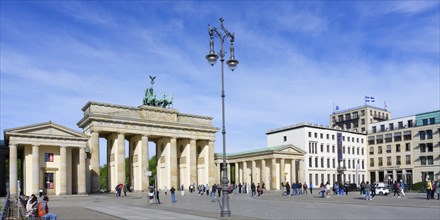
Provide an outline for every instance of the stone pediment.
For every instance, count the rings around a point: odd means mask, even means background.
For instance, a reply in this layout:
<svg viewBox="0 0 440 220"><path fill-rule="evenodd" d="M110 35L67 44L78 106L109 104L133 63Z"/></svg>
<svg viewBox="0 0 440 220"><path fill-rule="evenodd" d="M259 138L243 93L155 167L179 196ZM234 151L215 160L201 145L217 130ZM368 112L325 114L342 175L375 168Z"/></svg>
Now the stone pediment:
<svg viewBox="0 0 440 220"><path fill-rule="evenodd" d="M289 144L289 145L280 146L278 147L274 147L274 152L278 153L293 154L298 154L302 155L306 153L306 152L299 148L293 145Z"/></svg>
<svg viewBox="0 0 440 220"><path fill-rule="evenodd" d="M52 122L48 122L37 124L26 126L14 128L5 130L5 136L12 136L10 135L19 136L42 136L51 137L49 136L68 138L87 138L87 136L82 133L76 131L71 129Z"/></svg>

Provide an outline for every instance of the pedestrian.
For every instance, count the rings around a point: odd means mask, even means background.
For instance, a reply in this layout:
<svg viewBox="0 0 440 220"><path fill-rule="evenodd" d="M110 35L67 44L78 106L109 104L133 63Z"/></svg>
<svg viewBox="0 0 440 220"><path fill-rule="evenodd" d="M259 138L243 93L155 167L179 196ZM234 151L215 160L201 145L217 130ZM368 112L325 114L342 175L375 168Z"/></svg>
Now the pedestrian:
<svg viewBox="0 0 440 220"><path fill-rule="evenodd" d="M156 194L156 196L157 204L161 204L159 196L159 189L157 189Z"/></svg>
<svg viewBox="0 0 440 220"><path fill-rule="evenodd" d="M371 184L371 200L373 200L376 194L375 189L376 191L376 183L372 183L374 184Z"/></svg>
<svg viewBox="0 0 440 220"><path fill-rule="evenodd" d="M219 197L221 197L222 186L221 188L220 183L217 187L218 198Z"/></svg>
<svg viewBox="0 0 440 220"><path fill-rule="evenodd" d="M290 182L287 182L285 188L286 186L286 195L290 195L290 188L291 190L289 183Z"/></svg>
<svg viewBox="0 0 440 220"><path fill-rule="evenodd" d="M257 190L258 198L261 194L261 187L259 182L257 185Z"/></svg>
<svg viewBox="0 0 440 220"><path fill-rule="evenodd" d="M149 203L147 204L152 205L154 202L154 190L151 186L150 189L148 196L149 200Z"/></svg>
<svg viewBox="0 0 440 220"><path fill-rule="evenodd" d="M42 197L43 195L43 190L40 186L39 191L39 197Z"/></svg>
<svg viewBox="0 0 440 220"><path fill-rule="evenodd" d="M164 192L166 196L168 191L167 186L166 185L165 187L164 185Z"/></svg>
<svg viewBox="0 0 440 220"><path fill-rule="evenodd" d="M182 184L180 188L181 192L181 196L184 196L184 185Z"/></svg>
<svg viewBox="0 0 440 220"><path fill-rule="evenodd" d="M243 193L242 192L242 184L240 182L238 186L239 188L239 194Z"/></svg>
<svg viewBox="0 0 440 220"><path fill-rule="evenodd" d="M312 194L313 186L312 182L311 181L309 186L310 194Z"/></svg>
<svg viewBox="0 0 440 220"><path fill-rule="evenodd" d="M393 197L397 196L395 195L397 194L399 199L400 197L401 199L400 192L400 186L399 181L398 183L396 179L393 185L394 190L394 194Z"/></svg>
<svg viewBox="0 0 440 220"><path fill-rule="evenodd" d="M122 185L122 189L124 194L124 197L126 197L127 187L126 185Z"/></svg>
<svg viewBox="0 0 440 220"><path fill-rule="evenodd" d="M216 194L217 186L216 184L213 184L210 197L212 198L210 199L215 199L216 198Z"/></svg>
<svg viewBox="0 0 440 220"><path fill-rule="evenodd" d="M300 181L298 184L297 182L297 187L299 191L299 195L301 196L303 194L302 189L302 185Z"/></svg>
<svg viewBox="0 0 440 220"><path fill-rule="evenodd" d="M321 198L326 198L324 197L325 191L325 187L323 183L321 183L320 186Z"/></svg>
<svg viewBox="0 0 440 220"><path fill-rule="evenodd" d="M362 180L361 185L360 195L365 195L365 184Z"/></svg>
<svg viewBox="0 0 440 220"><path fill-rule="evenodd" d="M431 199L434 199L434 195L437 187L434 181L435 180L431 180L432 189L431 192Z"/></svg>
<svg viewBox="0 0 440 220"><path fill-rule="evenodd" d="M400 180L400 190L402 191L400 191L403 197L405 197L405 191L404 193L405 185L403 181L404 180Z"/></svg>
<svg viewBox="0 0 440 220"><path fill-rule="evenodd" d="M371 196L371 185L370 185L368 180L365 184L364 182L364 186L365 198L367 200L372 200L370 194Z"/></svg>
<svg viewBox="0 0 440 220"><path fill-rule="evenodd" d="M173 185L170 190L171 194L171 198L173 204L174 203L176 202L175 191L176 191Z"/></svg>
<svg viewBox="0 0 440 220"><path fill-rule="evenodd" d="M209 186L207 183L205 188L206 192L206 195L209 196Z"/></svg>
<svg viewBox="0 0 440 220"><path fill-rule="evenodd" d="M304 182L303 187L304 194L307 194L308 192L308 186L306 182Z"/></svg>
<svg viewBox="0 0 440 220"><path fill-rule="evenodd" d="M291 186L292 190L291 196L296 195L297 195L297 184L293 182Z"/></svg>
<svg viewBox="0 0 440 220"><path fill-rule="evenodd" d="M427 192L427 199L428 201L431 197L432 184L430 180L431 179L428 179L425 184L425 185Z"/></svg>
<svg viewBox="0 0 440 220"><path fill-rule="evenodd" d="M331 188L330 184L329 183L328 181L325 186L326 186L326 198L330 198Z"/></svg>
<svg viewBox="0 0 440 220"><path fill-rule="evenodd" d="M49 208L47 204L49 200L50 199L46 196L44 196L42 201L38 204L38 217L45 219L54 220L58 219L57 218L57 215L49 212Z"/></svg>
<svg viewBox="0 0 440 220"><path fill-rule="evenodd" d="M251 186L251 190L252 192L251 197L254 197L256 194L256 188L254 183L252 183Z"/></svg>

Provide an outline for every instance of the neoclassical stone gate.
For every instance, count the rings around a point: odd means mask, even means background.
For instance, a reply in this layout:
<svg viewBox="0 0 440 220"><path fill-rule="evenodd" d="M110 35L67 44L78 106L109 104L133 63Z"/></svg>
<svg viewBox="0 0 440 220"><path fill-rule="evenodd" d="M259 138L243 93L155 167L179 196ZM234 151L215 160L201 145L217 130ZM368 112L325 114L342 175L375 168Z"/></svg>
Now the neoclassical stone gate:
<svg viewBox="0 0 440 220"><path fill-rule="evenodd" d="M134 107L94 102L88 102L82 109L84 116L77 124L86 134L91 135L88 144L90 151L90 167L87 176L87 192L96 192L100 190L99 160L100 156L99 138L105 138L107 142L107 156L108 176L107 189L113 191L115 186L120 183L125 183L125 142L128 140L130 183L135 191L144 191L148 189L149 183L146 173L149 168L149 142L154 142L156 146L157 168L157 183L159 189L172 186L176 188L183 184L186 188L191 184L213 184L215 180L214 149L215 133L219 129L212 125L212 117L179 113L177 110L143 105L138 107Z"/></svg>

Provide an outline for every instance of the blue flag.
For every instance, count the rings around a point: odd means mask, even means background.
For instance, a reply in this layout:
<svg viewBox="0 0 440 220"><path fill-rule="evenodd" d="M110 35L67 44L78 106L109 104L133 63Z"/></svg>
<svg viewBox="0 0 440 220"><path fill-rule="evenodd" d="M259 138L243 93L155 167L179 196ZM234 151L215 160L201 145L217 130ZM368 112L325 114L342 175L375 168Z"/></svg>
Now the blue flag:
<svg viewBox="0 0 440 220"><path fill-rule="evenodd" d="M339 106L335 106L335 110L339 110Z"/></svg>

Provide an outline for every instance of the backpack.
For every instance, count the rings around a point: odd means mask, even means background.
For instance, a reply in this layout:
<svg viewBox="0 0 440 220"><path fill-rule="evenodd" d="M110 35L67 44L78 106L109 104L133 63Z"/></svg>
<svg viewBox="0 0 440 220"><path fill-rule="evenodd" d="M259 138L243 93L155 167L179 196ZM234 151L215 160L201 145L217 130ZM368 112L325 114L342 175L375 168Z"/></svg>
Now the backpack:
<svg viewBox="0 0 440 220"><path fill-rule="evenodd" d="M39 203L38 204L38 217L41 217L45 215L46 213L47 215L47 202L43 201Z"/></svg>

